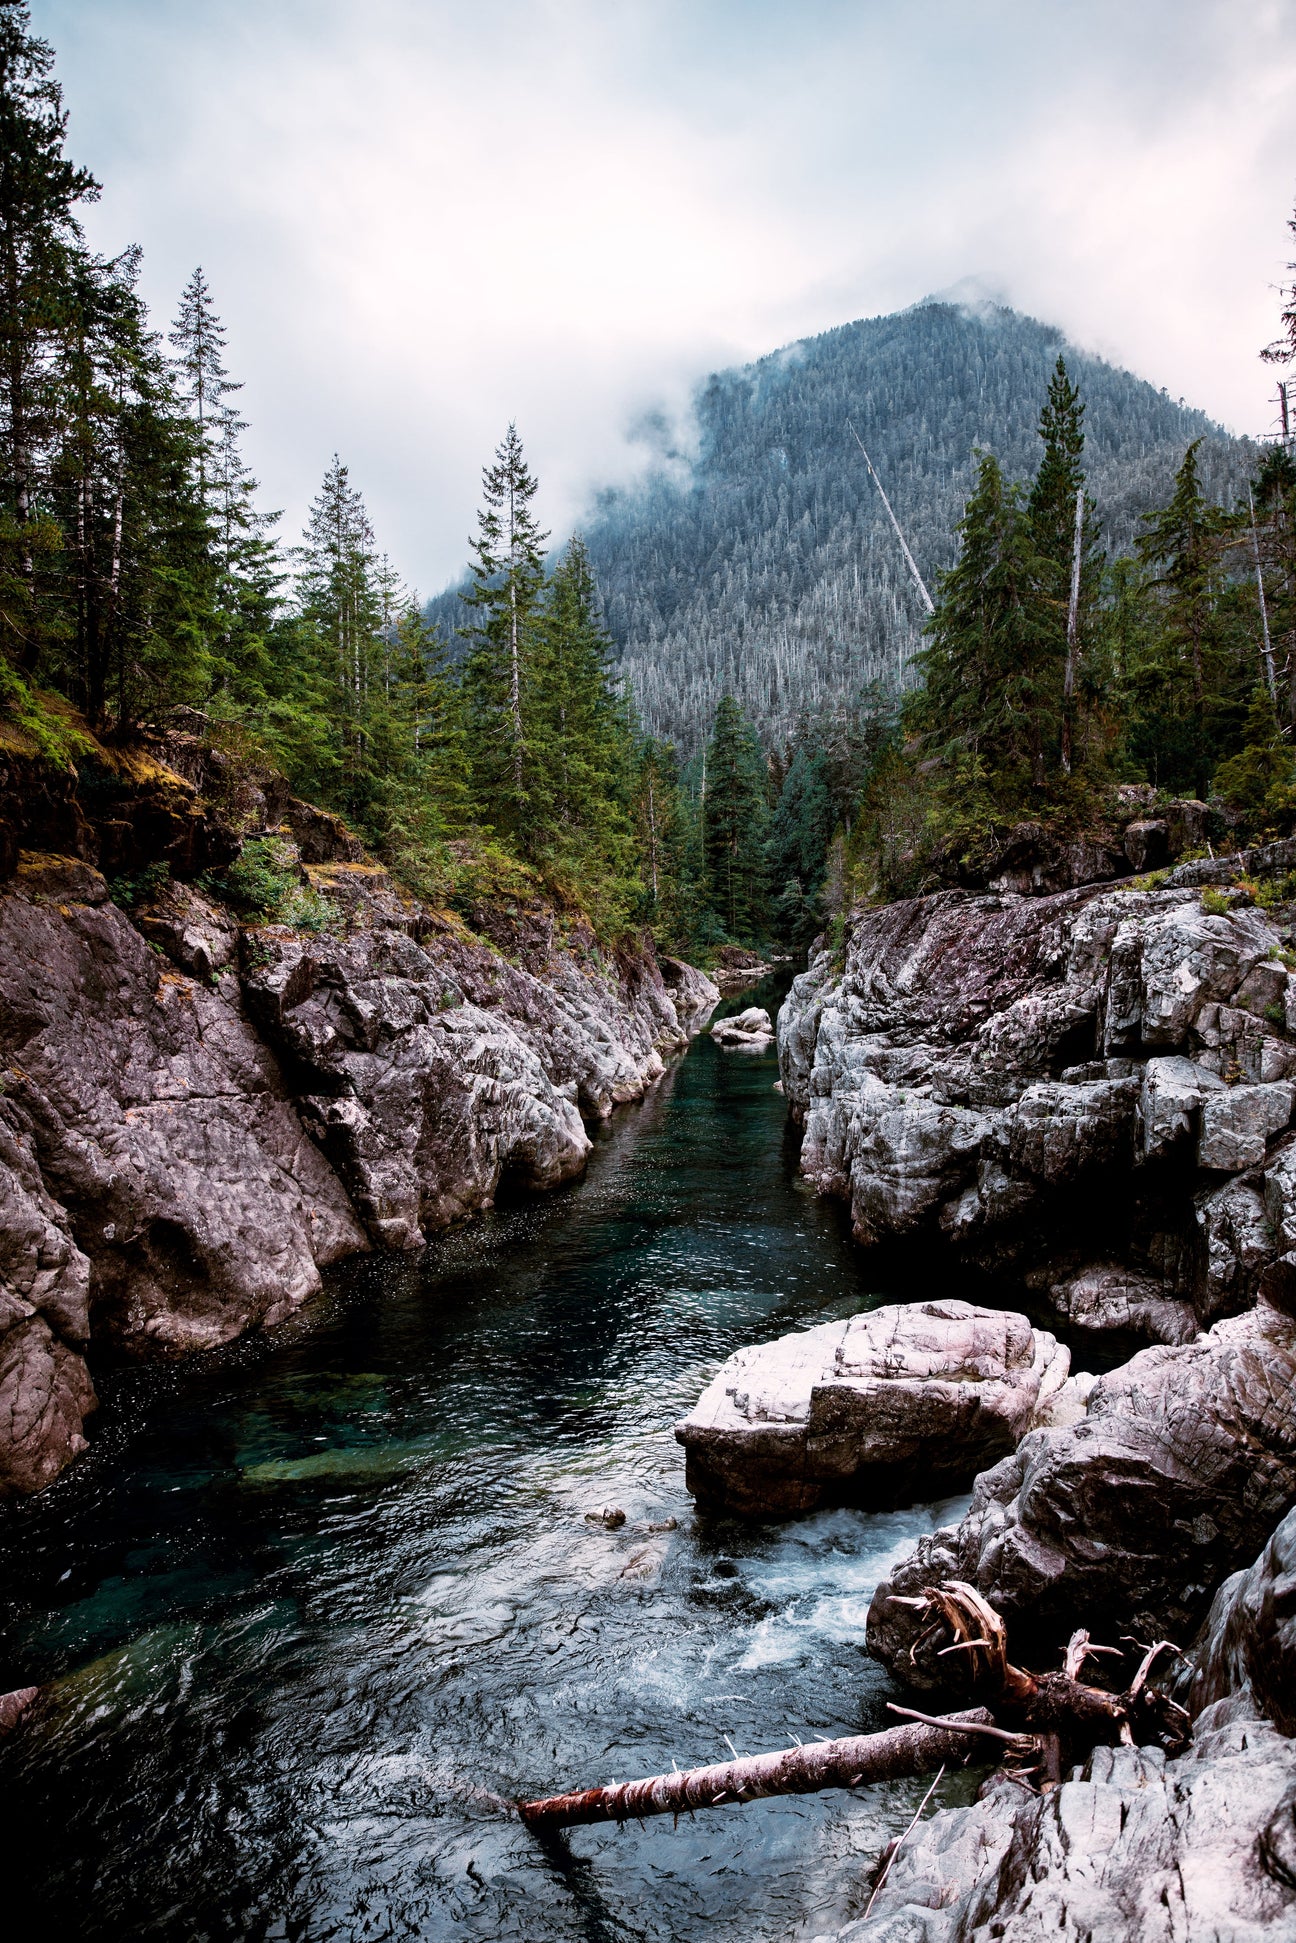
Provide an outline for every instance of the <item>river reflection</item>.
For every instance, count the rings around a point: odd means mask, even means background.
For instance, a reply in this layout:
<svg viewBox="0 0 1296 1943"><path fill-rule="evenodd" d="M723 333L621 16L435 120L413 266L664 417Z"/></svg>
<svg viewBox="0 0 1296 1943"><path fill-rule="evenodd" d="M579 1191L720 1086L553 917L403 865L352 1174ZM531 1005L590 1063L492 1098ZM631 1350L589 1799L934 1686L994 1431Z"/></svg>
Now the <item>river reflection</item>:
<svg viewBox="0 0 1296 1943"><path fill-rule="evenodd" d="M52 1937L183 1939L711 1939L747 1943L816 1935L863 1911L871 1860L911 1812L920 1784L782 1801L539 1842L492 1799L606 1781L726 1756L881 1725L886 1678L861 1652L867 1600L888 1563L960 1503L877 1516L846 1510L759 1528L694 1517L671 1428L724 1356L745 1343L887 1299L868 1289L842 1220L797 1183L773 1055L720 1051L703 1038L652 1093L601 1133L584 1183L501 1212L425 1250L346 1265L307 1313L269 1337L194 1366L119 1382L91 1458L0 1530L6 1602L0 1684L49 1683L35 1716L0 1753L6 1839ZM614 1503L627 1523L610 1532L584 1515ZM778 1002L773 987L731 1002Z"/></svg>

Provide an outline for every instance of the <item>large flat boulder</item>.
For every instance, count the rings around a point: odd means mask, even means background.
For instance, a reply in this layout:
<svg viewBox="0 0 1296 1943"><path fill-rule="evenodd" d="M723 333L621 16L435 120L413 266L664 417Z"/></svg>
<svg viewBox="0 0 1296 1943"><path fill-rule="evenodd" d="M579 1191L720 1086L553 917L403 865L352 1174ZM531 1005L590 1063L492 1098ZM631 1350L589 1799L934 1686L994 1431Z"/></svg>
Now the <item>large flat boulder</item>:
<svg viewBox="0 0 1296 1943"><path fill-rule="evenodd" d="M829 1503L898 1504L964 1488L1055 1408L1069 1374L1069 1352L1021 1316L951 1300L888 1306L742 1350L728 1360L675 1433L687 1452L687 1488L707 1506L755 1516L804 1512Z"/></svg>
<svg viewBox="0 0 1296 1943"><path fill-rule="evenodd" d="M1015 1636L1063 1636L1081 1622L1099 1638L1151 1628L1170 1639L1189 1640L1222 1576L1251 1561L1280 1518L1296 1503L1296 1322L1264 1303L1184 1345L1148 1348L1095 1383L1084 1414L1074 1422L1034 1430L1011 1455L979 1478L963 1523L933 1534L878 1587L868 1615L867 1648L901 1678L921 1688L957 1690L957 1672L934 1635L924 1642L922 1614L904 1601L944 1578L971 1582L1002 1612Z"/></svg>

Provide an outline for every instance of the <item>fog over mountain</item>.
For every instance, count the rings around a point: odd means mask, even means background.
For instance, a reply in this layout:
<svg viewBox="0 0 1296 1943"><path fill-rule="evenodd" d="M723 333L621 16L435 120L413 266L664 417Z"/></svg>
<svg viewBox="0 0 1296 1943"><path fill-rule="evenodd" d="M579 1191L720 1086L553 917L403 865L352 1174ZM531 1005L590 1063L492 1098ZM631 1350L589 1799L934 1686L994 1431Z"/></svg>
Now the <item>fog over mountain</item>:
<svg viewBox="0 0 1296 1943"><path fill-rule="evenodd" d="M690 452L664 438L661 461L644 487L605 494L585 525L612 631L648 726L691 751L723 692L734 694L772 741L786 738L800 713L855 694L866 682L908 682L924 616L922 602L847 422L853 422L877 468L929 588L953 558L957 523L972 483L977 447L993 448L1011 477L1029 477L1038 459L1037 421L1049 373L1061 350L1086 399L1089 479L1111 551L1130 548L1143 512L1164 501L1187 444L1200 437L1206 487L1227 499L1244 479L1246 447L1198 412L1126 372L1069 346L1055 328L1001 306L931 301L894 315L854 322L712 377L698 393Z"/></svg>

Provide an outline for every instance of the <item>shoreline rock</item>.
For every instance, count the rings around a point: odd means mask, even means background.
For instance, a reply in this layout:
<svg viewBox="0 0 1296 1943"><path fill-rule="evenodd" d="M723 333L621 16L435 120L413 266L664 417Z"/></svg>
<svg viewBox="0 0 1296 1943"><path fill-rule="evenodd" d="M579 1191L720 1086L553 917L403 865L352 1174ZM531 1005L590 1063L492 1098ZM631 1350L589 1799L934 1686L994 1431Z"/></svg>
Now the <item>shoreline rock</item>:
<svg viewBox="0 0 1296 1943"><path fill-rule="evenodd" d="M402 893L336 820L284 795L282 840L336 920L322 934L242 925L208 893L174 877L129 916L87 855L22 850L0 898L0 1356L0 1499L44 1488L86 1447L85 1422L97 1402L87 1357L99 1343L129 1355L188 1354L283 1320L319 1288L322 1267L372 1245L405 1247L492 1204L501 1187L549 1188L581 1172L592 1143L585 1127L651 1087L720 997L712 981L678 960L658 966L647 944L612 957L578 924L559 936L552 911L480 914L500 936L492 943ZM148 757L145 764L176 859L219 856L222 838L184 778ZM84 822L72 795L64 805L84 852L103 852L109 836Z"/></svg>
<svg viewBox="0 0 1296 1943"><path fill-rule="evenodd" d="M1131 1339L1153 1340L1186 1327L1185 1306L1204 1324L1247 1307L1261 1292L1296 1303L1296 981L1284 962L1285 944L1263 913L1240 902L1222 913L1204 909L1197 891L1089 888L1043 897L948 892L852 914L843 961L821 949L794 983L778 1017L780 1071L791 1113L803 1126L801 1169L821 1192L848 1202L855 1234L866 1246L919 1236L969 1268L1042 1291L1106 1271L1141 1291L1121 1325ZM1094 1303L1077 1311L1074 1338L1108 1324Z"/></svg>
<svg viewBox="0 0 1296 1943"><path fill-rule="evenodd" d="M1081 1622L1099 1637L1131 1631L1178 1640L1190 1638L1222 1578L1253 1557L1266 1536L1296 1502L1296 1322L1268 1306L1220 1323L1188 1345L1144 1349L1127 1364L1097 1379L1078 1420L1028 1433L1015 1452L979 1477L964 1521L926 1537L874 1592L867 1623L867 1650L908 1684L929 1691L959 1691L958 1670L920 1640L921 1622L903 1599L944 1578L972 1583L1000 1611L1024 1650L1036 1642L1057 1642Z"/></svg>

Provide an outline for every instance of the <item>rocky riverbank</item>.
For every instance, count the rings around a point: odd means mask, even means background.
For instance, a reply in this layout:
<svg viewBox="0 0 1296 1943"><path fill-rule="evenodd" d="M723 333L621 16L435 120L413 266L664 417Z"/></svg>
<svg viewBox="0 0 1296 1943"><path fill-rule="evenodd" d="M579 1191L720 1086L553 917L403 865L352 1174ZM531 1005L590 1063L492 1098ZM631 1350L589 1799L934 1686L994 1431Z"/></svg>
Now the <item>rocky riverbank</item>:
<svg viewBox="0 0 1296 1943"><path fill-rule="evenodd" d="M920 1543L875 1592L867 1646L904 1683L945 1703L967 1696L966 1664L923 1608L923 1587L952 1579L974 1586L1006 1618L1014 1645L1045 1663L1077 1625L1103 1640L1197 1639L1181 1689L1198 1718L1191 1751L1169 1761L1158 1749L1101 1749L1059 1789L1040 1798L1000 1780L971 1808L939 1815L906 1843L860 1936L960 1943L995 1936L1246 1938L1296 1932L1296 1751L1290 1705L1296 1473L1296 990L1286 847L1185 867L1152 886L1086 886L1052 896L946 893L856 913L839 952L819 949L778 1018L782 1084L803 1131L802 1170L823 1192L845 1200L862 1244L920 1243L929 1262L987 1279L1102 1367L1059 1411L1022 1418L1013 1450L980 1470L966 1518ZM903 1366L912 1344L893 1358L872 1423L893 1435L899 1394L914 1422L917 1393ZM717 1419L730 1458L752 1431L751 1386L731 1381ZM819 1372L799 1429L803 1444L848 1371ZM946 1394L924 1413L934 1441L913 1459L913 1497L941 1449Z"/></svg>
<svg viewBox="0 0 1296 1943"><path fill-rule="evenodd" d="M131 1355L202 1350L285 1318L318 1288L326 1264L370 1246L403 1248L493 1203L502 1186L548 1188L580 1173L591 1145L585 1123L644 1093L717 1000L716 988L688 965L655 959L650 940L609 955L584 924L531 900L460 916L416 901L371 862L339 820L293 799L275 777L213 792L210 753L182 735L174 768L157 752L97 751L78 779L10 750L0 780L0 1068L0 1497L39 1490L84 1448L96 1349ZM267 834L310 898L311 930L246 922L194 878Z"/></svg>

